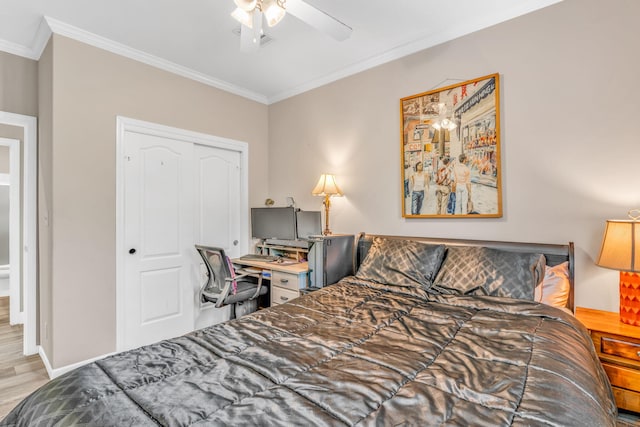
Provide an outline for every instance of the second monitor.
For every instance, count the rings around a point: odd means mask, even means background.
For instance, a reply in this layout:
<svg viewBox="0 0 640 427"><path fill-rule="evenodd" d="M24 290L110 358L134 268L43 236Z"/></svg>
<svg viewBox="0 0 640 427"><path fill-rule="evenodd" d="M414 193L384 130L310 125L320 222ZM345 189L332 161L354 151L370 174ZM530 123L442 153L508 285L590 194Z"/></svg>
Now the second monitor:
<svg viewBox="0 0 640 427"><path fill-rule="evenodd" d="M322 231L321 220L321 211L304 211L300 210L296 212L296 229L297 239L306 240L314 236L321 235Z"/></svg>

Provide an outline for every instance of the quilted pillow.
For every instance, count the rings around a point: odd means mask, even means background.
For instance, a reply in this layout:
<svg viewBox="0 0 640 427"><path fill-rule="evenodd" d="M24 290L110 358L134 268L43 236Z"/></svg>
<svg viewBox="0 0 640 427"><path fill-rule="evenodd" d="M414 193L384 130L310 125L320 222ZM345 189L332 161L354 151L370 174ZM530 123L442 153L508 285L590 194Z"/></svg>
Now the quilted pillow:
<svg viewBox="0 0 640 427"><path fill-rule="evenodd" d="M417 241L389 239L375 237L365 259L356 274L357 278L385 284L408 287L417 287L426 288L430 287L441 264L445 251L444 245L434 245L422 243Z"/></svg>
<svg viewBox="0 0 640 427"><path fill-rule="evenodd" d="M435 280L433 289L441 293L486 295L533 300L535 288L543 277L546 259L543 254L523 253L506 251L482 247L460 247L452 246L447 249L447 255Z"/></svg>
<svg viewBox="0 0 640 427"><path fill-rule="evenodd" d="M535 289L535 301L544 303L544 304L559 308L566 308L570 291L570 283L568 266L568 262L564 262L555 266L546 266L543 280Z"/></svg>

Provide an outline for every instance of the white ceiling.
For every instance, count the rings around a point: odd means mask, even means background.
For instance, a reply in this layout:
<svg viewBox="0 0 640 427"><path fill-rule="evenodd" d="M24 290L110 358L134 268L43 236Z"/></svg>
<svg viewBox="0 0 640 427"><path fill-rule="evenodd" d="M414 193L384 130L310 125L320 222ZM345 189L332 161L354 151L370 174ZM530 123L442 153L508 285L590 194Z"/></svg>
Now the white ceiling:
<svg viewBox="0 0 640 427"><path fill-rule="evenodd" d="M0 0L0 50L37 60L51 31L89 43L195 79L263 103L269 104L369 68L558 2L552 0L305 0L354 29L349 40L339 42L307 25L291 15L287 15L277 26L265 30L271 41L252 54L240 52L238 36L232 32L239 24L229 15L235 7L233 0Z"/></svg>

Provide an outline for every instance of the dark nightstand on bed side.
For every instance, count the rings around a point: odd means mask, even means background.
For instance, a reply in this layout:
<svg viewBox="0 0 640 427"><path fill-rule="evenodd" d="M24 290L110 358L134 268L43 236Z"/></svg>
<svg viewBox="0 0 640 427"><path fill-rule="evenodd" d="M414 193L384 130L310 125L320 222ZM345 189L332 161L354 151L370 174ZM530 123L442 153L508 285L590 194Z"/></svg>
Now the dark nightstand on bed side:
<svg viewBox="0 0 640 427"><path fill-rule="evenodd" d="M578 307L577 306L575 316L589 331L599 358L611 383L618 408L640 413L640 327L630 325L620 322L618 313Z"/></svg>

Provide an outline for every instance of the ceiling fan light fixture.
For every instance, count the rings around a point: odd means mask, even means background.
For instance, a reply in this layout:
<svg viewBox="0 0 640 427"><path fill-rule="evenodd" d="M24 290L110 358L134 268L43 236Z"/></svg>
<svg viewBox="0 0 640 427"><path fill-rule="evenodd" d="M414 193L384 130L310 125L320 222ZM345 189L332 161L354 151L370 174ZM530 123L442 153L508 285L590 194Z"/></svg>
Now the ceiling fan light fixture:
<svg viewBox="0 0 640 427"><path fill-rule="evenodd" d="M253 13L246 11L239 7L230 14L235 19L241 24L246 26L249 28L253 28Z"/></svg>
<svg viewBox="0 0 640 427"><path fill-rule="evenodd" d="M442 125L445 129L452 130L456 128L458 126L451 120L446 118L441 121Z"/></svg>
<svg viewBox="0 0 640 427"><path fill-rule="evenodd" d="M282 20L286 13L284 5L284 1L280 0L262 0L262 10L264 14L268 26L272 27L278 24Z"/></svg>
<svg viewBox="0 0 640 427"><path fill-rule="evenodd" d="M258 2L258 0L234 0L234 2L238 8L239 8L247 12L250 12L255 9Z"/></svg>
<svg viewBox="0 0 640 427"><path fill-rule="evenodd" d="M451 131L457 128L457 124L452 120L447 118L433 122L432 127L438 130L443 129Z"/></svg>

